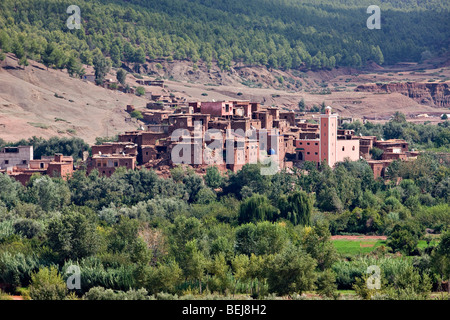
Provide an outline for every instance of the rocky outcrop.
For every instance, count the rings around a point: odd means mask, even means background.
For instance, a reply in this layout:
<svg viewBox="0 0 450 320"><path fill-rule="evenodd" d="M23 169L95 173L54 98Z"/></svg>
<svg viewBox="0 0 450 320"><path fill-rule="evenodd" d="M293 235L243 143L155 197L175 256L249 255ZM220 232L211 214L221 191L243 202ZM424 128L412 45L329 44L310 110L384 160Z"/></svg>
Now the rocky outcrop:
<svg viewBox="0 0 450 320"><path fill-rule="evenodd" d="M374 83L361 85L355 88L355 91L361 92L390 93L397 92L409 97L421 104L438 107L450 107L450 82L431 83L413 82L401 82L399 83L386 83L388 84Z"/></svg>

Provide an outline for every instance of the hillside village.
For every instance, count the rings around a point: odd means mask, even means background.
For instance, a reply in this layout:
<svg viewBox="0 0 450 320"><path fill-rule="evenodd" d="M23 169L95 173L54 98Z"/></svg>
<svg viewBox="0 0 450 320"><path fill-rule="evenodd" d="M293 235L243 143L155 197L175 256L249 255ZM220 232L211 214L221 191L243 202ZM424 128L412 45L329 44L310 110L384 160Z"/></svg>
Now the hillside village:
<svg viewBox="0 0 450 320"><path fill-rule="evenodd" d="M332 112L332 107L325 107L325 113L311 116L300 112L281 110L277 107L266 107L250 101L227 101L189 102L184 106L175 105L177 98L160 102L148 102L146 110L142 114L146 127L142 126L139 130L125 132L118 135L118 141L92 145L92 156L86 154L81 164L74 166L72 158L59 154L34 160L32 146L6 147L0 151L0 172L5 172L25 185L34 173L46 174L66 178L71 176L74 170L82 168L89 173L97 169L100 175L111 176L117 168L138 169L145 168L157 170L161 173L168 173L170 168L182 163L190 165L202 173L208 165L215 165L223 172L229 170L236 172L248 163L264 162L267 157L275 161L277 170L301 167L302 162L309 161L319 163L326 162L331 168L337 163L347 160L354 161L365 159L373 170L374 178L385 176L385 168L394 160L414 160L418 153L409 151L407 141L399 139L380 141L374 136L356 136L353 130L339 129L341 122L347 120ZM384 151L381 159L373 160L370 151L374 146ZM136 111L133 105L128 105L126 109L130 114ZM214 145L209 141L216 141Z"/></svg>

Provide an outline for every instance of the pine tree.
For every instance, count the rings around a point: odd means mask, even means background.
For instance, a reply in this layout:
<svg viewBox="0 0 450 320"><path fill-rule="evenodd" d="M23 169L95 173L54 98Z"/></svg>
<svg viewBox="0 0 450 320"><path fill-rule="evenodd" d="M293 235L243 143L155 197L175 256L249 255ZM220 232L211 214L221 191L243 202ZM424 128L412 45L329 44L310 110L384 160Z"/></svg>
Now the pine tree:
<svg viewBox="0 0 450 320"><path fill-rule="evenodd" d="M19 60L18 64L24 67L23 68L24 70L29 64L29 63L26 56L25 55Z"/></svg>
<svg viewBox="0 0 450 320"><path fill-rule="evenodd" d="M93 62L94 64L95 76L95 80L97 84L102 84L104 80L105 77L110 70L111 66L111 61L110 59L106 59L103 55L96 55Z"/></svg>
<svg viewBox="0 0 450 320"><path fill-rule="evenodd" d="M124 86L125 86L125 84L127 73L126 71L122 69L118 69L117 73L116 74L117 79L119 82L120 83Z"/></svg>
<svg viewBox="0 0 450 320"><path fill-rule="evenodd" d="M302 98L298 105L300 111L305 111L306 107L304 98Z"/></svg>

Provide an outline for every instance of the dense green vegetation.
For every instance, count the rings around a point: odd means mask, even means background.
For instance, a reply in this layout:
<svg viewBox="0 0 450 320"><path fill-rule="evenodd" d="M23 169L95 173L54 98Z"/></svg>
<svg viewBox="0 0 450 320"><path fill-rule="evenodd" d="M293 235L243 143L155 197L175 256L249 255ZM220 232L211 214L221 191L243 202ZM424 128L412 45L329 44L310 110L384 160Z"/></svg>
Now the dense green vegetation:
<svg viewBox="0 0 450 320"><path fill-rule="evenodd" d="M446 121L438 124L439 125L423 124L419 124L406 121L405 115L397 111L393 116L392 119L384 124L374 124L369 121L364 124L358 121L351 123L342 124L344 129L348 129L355 130L355 134L359 135L360 134L370 136L377 136L377 139L405 139L409 144L409 149L422 150L427 150L439 152L450 152L450 122ZM370 153L376 158L381 156L382 150L375 150Z"/></svg>
<svg viewBox="0 0 450 320"><path fill-rule="evenodd" d="M405 299L428 298L432 290L439 290L442 281L448 279L448 227L450 223L450 165L435 154L423 154L416 162L401 162L393 165L393 175L402 178L401 182L374 180L369 166L364 161L340 163L334 171L325 165L318 167L306 162L303 170L293 174L281 172L271 176L261 176L260 165L246 165L237 174L221 175L215 167L209 168L204 177L195 174L190 168L177 167L172 170L172 178L160 178L151 170L127 171L121 168L110 177L102 177L94 170L89 176L81 169L68 180L35 175L25 187L6 175L0 174L0 286L9 293L20 292L34 299L74 299L81 297L88 299L164 299L224 296L274 297L278 295L295 295L313 291L324 297L338 297L336 290L354 289L360 298ZM388 241L374 248L371 253L347 252L339 254L329 237L333 234L363 234L387 234ZM377 291L368 291L362 284L367 277L366 268L375 264L381 267L382 288ZM64 284L70 274L64 273L70 265L79 266L81 273L81 289L68 291ZM433 241L428 241L424 228L431 228L442 235Z"/></svg>
<svg viewBox="0 0 450 320"><path fill-rule="evenodd" d="M85 1L33 0L19 1L5 0L0 3L0 48L5 52L14 52L24 65L27 57L41 61L51 67L68 69L71 74L82 74L80 62L90 65L94 64L97 56L104 55L113 66L120 67L123 61L138 67L144 63L146 56L151 59L162 58L168 61L188 59L195 63L200 59L209 65L215 61L222 69L227 69L232 61L241 62L247 65L265 65L269 67L286 69L303 67L309 69L328 69L337 66L361 67L369 61L390 64L401 61L419 61L445 52L449 47L450 32L448 26L450 8L448 3L436 0L420 1L342 1L250 0L246 1L176 0L165 1L151 0L108 1L98 0ZM82 29L69 30L66 26L67 7L74 4L80 6ZM380 5L382 17L380 30L369 30L365 24L370 15L366 13L367 6Z"/></svg>
<svg viewBox="0 0 450 320"><path fill-rule="evenodd" d="M39 138L34 136L34 137L27 139L23 139L19 141L13 143L7 142L0 138L0 148L7 146L33 146L34 159L39 159L43 156L51 156L57 153L61 153L64 155L73 157L74 161L76 161L83 158L83 152L91 150L90 149L89 145L80 138L72 137L74 138L65 138L53 137L47 140L40 137ZM106 141L104 138L102 141Z"/></svg>

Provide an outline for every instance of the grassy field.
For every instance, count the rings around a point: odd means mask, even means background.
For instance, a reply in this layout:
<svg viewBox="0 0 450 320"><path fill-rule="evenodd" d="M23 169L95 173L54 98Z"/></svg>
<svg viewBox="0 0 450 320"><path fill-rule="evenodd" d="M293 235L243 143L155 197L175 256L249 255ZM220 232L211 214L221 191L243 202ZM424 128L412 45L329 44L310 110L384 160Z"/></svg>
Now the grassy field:
<svg viewBox="0 0 450 320"><path fill-rule="evenodd" d="M332 240L333 243L338 252L344 254L365 254L369 253L378 247L383 245L387 246L387 240L367 240L361 239L363 240ZM422 249L427 247L427 242L424 240L419 240L418 247ZM438 241L434 240L429 245L436 245Z"/></svg>
<svg viewBox="0 0 450 320"><path fill-rule="evenodd" d="M332 240L333 243L338 253L347 254L352 254L369 253L377 247L382 245L386 245L386 240Z"/></svg>

